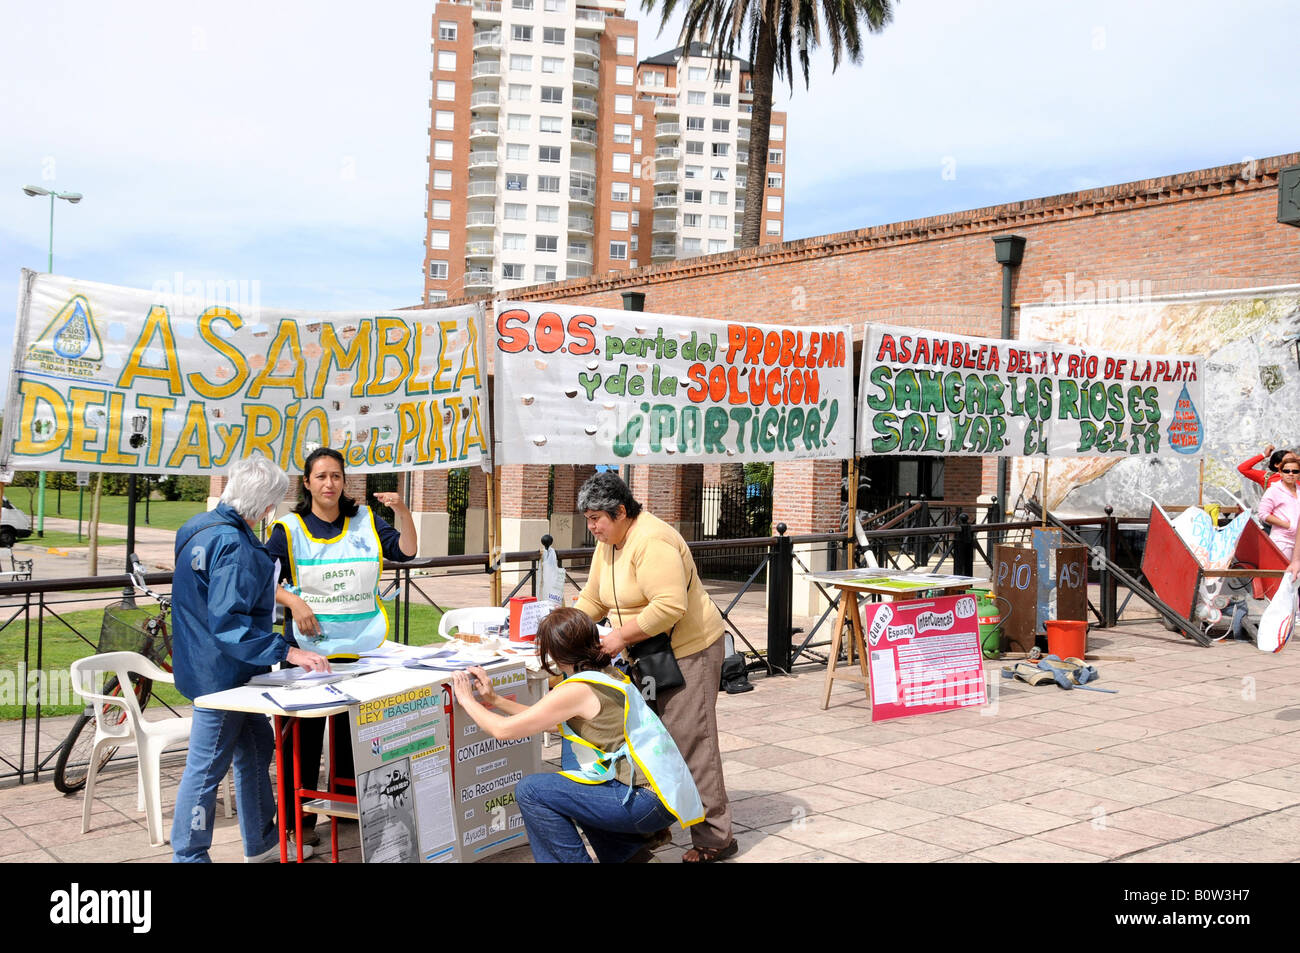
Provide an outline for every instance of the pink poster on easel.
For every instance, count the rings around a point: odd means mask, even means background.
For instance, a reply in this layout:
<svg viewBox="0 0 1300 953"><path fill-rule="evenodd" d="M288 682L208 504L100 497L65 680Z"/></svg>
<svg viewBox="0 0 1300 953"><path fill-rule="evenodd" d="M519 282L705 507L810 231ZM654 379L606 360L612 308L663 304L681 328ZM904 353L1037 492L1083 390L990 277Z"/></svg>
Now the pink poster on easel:
<svg viewBox="0 0 1300 953"><path fill-rule="evenodd" d="M975 599L970 594L919 600L870 604L863 607L863 621L869 667L873 721L980 705L987 701Z"/></svg>

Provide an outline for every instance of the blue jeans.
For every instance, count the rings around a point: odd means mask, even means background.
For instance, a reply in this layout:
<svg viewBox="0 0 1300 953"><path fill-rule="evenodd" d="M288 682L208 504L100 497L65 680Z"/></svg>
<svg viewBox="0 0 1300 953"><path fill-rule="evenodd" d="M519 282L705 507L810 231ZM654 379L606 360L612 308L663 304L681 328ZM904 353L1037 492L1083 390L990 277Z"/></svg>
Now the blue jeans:
<svg viewBox="0 0 1300 953"><path fill-rule="evenodd" d="M264 715L195 707L186 764L177 796L171 840L175 862L209 863L208 850L211 846L217 789L233 762L238 815L245 856L252 856L265 852L277 844L276 809L269 771L274 752L274 736L268 720Z"/></svg>
<svg viewBox="0 0 1300 953"><path fill-rule="evenodd" d="M644 847L644 835L667 827L676 820L649 787L637 787L628 799L628 786L615 780L597 784L583 784L557 774L528 775L516 785L516 797L526 828L535 860L540 863L591 863L577 829L581 827L601 863L624 863Z"/></svg>

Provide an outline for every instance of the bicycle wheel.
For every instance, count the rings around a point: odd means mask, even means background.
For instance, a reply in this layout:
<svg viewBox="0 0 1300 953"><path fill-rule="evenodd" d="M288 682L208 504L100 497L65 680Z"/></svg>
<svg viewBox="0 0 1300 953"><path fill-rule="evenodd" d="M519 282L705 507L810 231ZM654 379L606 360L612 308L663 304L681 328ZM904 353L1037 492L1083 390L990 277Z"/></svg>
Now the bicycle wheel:
<svg viewBox="0 0 1300 953"><path fill-rule="evenodd" d="M72 794L81 791L86 784L95 737L95 716L90 713L83 713L76 721L62 744L54 770L53 781L56 790L64 794ZM152 684L151 679L140 679L134 686L138 702L142 710L146 707L151 696ZM97 771L102 769L118 750L118 746L108 746L100 750ZM105 695L119 695L120 687L116 678L112 677L105 684ZM107 710L111 707L119 724L126 719L125 711L115 706L105 706Z"/></svg>

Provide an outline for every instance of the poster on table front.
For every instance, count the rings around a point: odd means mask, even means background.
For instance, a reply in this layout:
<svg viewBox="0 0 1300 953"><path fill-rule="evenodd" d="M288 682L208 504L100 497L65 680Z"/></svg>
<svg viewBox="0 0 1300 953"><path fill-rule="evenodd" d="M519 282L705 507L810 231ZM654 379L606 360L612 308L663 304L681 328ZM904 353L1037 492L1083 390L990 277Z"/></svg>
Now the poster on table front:
<svg viewBox="0 0 1300 953"><path fill-rule="evenodd" d="M1204 368L1202 357L1101 351L1063 344L1002 340L949 334L923 329L867 324L858 397L857 445L863 454L1040 456L1049 457L1179 457L1201 454L1204 447Z"/></svg>
<svg viewBox="0 0 1300 953"><path fill-rule="evenodd" d="M986 704L987 700L975 597L964 595L900 602L871 603L863 607L863 622L869 671L873 721Z"/></svg>
<svg viewBox="0 0 1300 953"><path fill-rule="evenodd" d="M497 461L510 464L686 463L848 458L852 452L852 330L848 325L783 327L744 320L719 320L529 302L502 302L497 305L495 357Z"/></svg>
<svg viewBox="0 0 1300 953"><path fill-rule="evenodd" d="M14 351L0 453L0 468L210 475L257 451L291 472L300 471L305 456L320 445L340 450L351 473L484 465L488 459L485 355L479 306L413 311L314 312L261 308L254 283L185 283L181 277L149 292L23 270Z"/></svg>

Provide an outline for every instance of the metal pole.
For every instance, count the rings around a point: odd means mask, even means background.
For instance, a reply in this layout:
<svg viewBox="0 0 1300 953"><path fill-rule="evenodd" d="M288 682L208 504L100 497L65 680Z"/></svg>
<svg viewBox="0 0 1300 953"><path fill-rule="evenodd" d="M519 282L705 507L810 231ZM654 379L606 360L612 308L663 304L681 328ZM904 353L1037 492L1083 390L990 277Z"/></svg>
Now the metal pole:
<svg viewBox="0 0 1300 953"><path fill-rule="evenodd" d="M79 543L82 535L82 524L84 501L84 487L79 487L78 525L77 538Z"/></svg>
<svg viewBox="0 0 1300 953"><path fill-rule="evenodd" d="M788 675L791 666L792 634L793 543L786 534L787 525L779 522L775 528L778 535L772 550L768 572L768 612L767 651L768 663L774 670Z"/></svg>
<svg viewBox="0 0 1300 953"><path fill-rule="evenodd" d="M135 546L135 530L136 526L135 509L137 494L137 475L133 473L128 478L127 526L126 545L126 571L129 572L131 567L131 559ZM128 582L124 588L123 595L123 601L129 605L134 605L134 587Z"/></svg>
<svg viewBox="0 0 1300 953"><path fill-rule="evenodd" d="M994 237L995 256L1002 269L1001 320L1001 338L1011 339L1012 307L1013 296L1012 282L1014 269L1022 263L1025 240L1022 236L1009 235ZM998 460L997 485L997 496L1005 502L1009 497L1009 460L1001 455Z"/></svg>
<svg viewBox="0 0 1300 953"><path fill-rule="evenodd" d="M41 470L38 477L37 528L37 536L43 539L44 533L46 473ZM47 269L47 273L53 274L53 238L55 194L53 189L50 194L50 206Z"/></svg>

